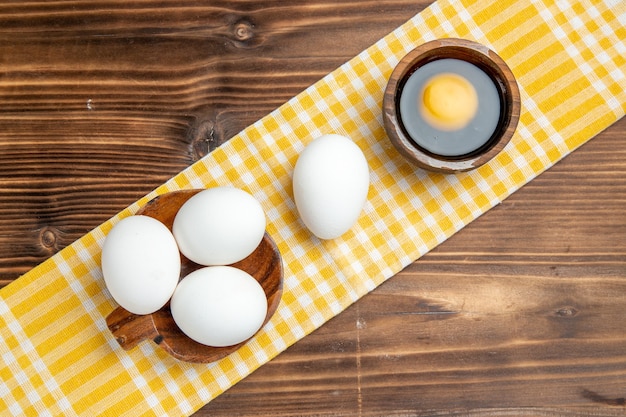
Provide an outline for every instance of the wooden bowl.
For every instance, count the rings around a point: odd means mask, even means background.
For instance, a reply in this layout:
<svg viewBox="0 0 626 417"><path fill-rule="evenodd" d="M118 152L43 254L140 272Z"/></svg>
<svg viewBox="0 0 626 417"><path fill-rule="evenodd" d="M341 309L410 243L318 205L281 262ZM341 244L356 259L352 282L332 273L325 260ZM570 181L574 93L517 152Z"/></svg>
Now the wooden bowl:
<svg viewBox="0 0 626 417"><path fill-rule="evenodd" d="M219 360L238 349L246 342L226 347L211 347L196 342L185 335L176 324L171 314L169 303L154 313L146 315L137 315L119 307L106 317L106 321L109 329L123 349L130 350L143 340L151 339L172 356L185 362L207 363ZM277 247L269 235L266 233L255 251L245 259L231 265L248 273L260 282L268 301L268 309L264 324L267 323L278 307L282 293L283 277L282 261ZM181 206L190 198L202 190L194 189L173 192L161 195L152 200L136 213L156 218L171 230L175 216ZM190 273L204 267L189 260L181 254L181 280Z"/></svg>
<svg viewBox="0 0 626 417"><path fill-rule="evenodd" d="M424 169L446 173L453 173L475 169L492 159L507 145L514 133L518 123L520 114L520 94L514 75L507 65L497 54L481 44L464 39L449 38L431 41L419 46L407 54L394 69L384 93L383 106L383 114L384 126L390 140L397 149L407 160ZM464 155L456 156L444 156L430 152L422 147L407 133L400 116L399 102L403 87L407 80L417 69L430 62L447 58L459 59L475 65L489 76L497 89L500 100L500 112L496 129L484 146Z"/></svg>

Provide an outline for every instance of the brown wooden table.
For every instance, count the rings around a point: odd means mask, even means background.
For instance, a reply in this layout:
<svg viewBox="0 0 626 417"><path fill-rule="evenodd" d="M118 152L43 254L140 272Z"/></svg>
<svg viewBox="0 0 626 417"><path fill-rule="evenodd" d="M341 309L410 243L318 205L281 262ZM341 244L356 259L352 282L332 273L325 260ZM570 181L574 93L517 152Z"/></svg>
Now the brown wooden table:
<svg viewBox="0 0 626 417"><path fill-rule="evenodd" d="M626 118L616 124L431 252L198 412L197 416L352 416L404 415L471 416L612 416L626 413ZM123 209L422 10L430 2L410 0L322 1L108 1L94 2L3 2L0 7L0 285L5 285Z"/></svg>

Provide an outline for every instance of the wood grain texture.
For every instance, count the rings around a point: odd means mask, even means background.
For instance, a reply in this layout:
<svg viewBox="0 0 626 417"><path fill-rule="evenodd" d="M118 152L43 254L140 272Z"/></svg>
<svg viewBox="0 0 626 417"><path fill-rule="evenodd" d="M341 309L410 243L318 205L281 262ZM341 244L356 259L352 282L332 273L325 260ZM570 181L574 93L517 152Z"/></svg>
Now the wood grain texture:
<svg viewBox="0 0 626 417"><path fill-rule="evenodd" d="M626 201L626 123L623 119L417 262L197 412L196 416L551 416L626 416L626 217L623 212ZM430 3L422 0L306 1L103 1L61 2L4 1L0 8L0 286L8 283L101 223L395 28Z"/></svg>

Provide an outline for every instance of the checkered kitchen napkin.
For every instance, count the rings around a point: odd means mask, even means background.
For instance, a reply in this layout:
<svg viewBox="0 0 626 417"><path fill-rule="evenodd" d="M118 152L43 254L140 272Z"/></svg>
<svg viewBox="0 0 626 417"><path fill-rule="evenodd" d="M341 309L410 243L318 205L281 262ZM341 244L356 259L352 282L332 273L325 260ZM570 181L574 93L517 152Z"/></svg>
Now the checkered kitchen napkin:
<svg viewBox="0 0 626 417"><path fill-rule="evenodd" d="M622 0L462 0L439 0L380 41L130 207L0 291L0 415L56 416L61 415L159 416L188 415L388 279L625 114L626 104L626 3ZM201 188L229 184L248 190L262 203L268 217L268 231L282 252L285 273L284 294L278 311L257 337L227 358L212 364L188 364L173 359L152 342L144 342L129 353L121 349L106 327L105 318L116 306L105 288L99 264L102 242L114 223L131 214L157 194L184 188ZM522 113L518 131L504 151L488 164L471 172L455 175L432 174L409 166L388 142L382 125L381 106L383 91L394 65L410 50L423 42L444 36L473 39L494 49L511 67L521 87ZM334 132L348 136L366 153L372 182L362 216L353 230L333 241L320 241L310 234L299 220L293 201L290 178L297 156L308 142L319 135Z"/></svg>

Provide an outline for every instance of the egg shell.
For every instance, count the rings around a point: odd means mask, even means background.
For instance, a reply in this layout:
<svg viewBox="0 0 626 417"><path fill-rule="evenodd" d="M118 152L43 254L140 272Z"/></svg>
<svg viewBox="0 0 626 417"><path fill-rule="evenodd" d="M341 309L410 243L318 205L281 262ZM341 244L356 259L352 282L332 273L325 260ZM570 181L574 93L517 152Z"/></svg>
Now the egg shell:
<svg viewBox="0 0 626 417"><path fill-rule="evenodd" d="M260 284L250 275L244 271L228 266L212 266L199 269L186 276L179 284L171 300L171 312L175 322L186 335L197 342L208 346L219 347L236 345L252 337L261 327L264 323L268 308L266 295Z"/></svg>
<svg viewBox="0 0 626 417"><path fill-rule="evenodd" d="M369 187L369 170L366 159L360 148L347 137L335 134L327 134L319 137L309 143L301 153L295 165L292 181L295 204L302 221L313 234L322 239L335 239L351 229L358 219L365 203Z"/></svg>
<svg viewBox="0 0 626 417"><path fill-rule="evenodd" d="M264 210L258 201L251 195L245 191L234 187L212 187L200 192L188 200L179 210L175 217L172 230L181 252L190 260L201 265L210 266L231 264L239 261L250 255L259 245L265 232L266 222Z"/></svg>
<svg viewBox="0 0 626 417"><path fill-rule="evenodd" d="M105 239L101 257L101 265L105 283L107 288L116 302L131 313L138 314L150 314L161 308L171 297L179 280L181 268L181 257L175 240L169 229L160 221L148 216L137 215L125 218L115 224Z"/></svg>

